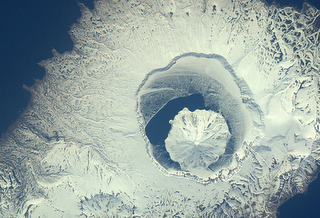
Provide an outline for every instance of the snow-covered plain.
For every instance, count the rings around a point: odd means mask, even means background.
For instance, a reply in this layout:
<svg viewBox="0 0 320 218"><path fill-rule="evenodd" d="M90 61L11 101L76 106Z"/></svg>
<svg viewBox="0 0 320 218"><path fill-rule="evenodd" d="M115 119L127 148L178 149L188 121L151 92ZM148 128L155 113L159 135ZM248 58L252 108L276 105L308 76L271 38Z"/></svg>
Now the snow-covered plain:
<svg viewBox="0 0 320 218"><path fill-rule="evenodd" d="M121 1L98 0L93 11L82 6L82 16L70 31L74 44L74 50L60 54L53 50L54 58L41 62L46 71L44 79L27 88L32 94L30 105L19 119L0 140L0 213L2 217L186 217L275 217L278 206L294 195L305 191L309 183L318 176L320 155L319 84L320 51L319 42L319 10L306 5L300 13L290 8L277 8L256 0L209 0ZM144 128L150 120L170 99L201 93L206 103L213 110L192 112L200 119L209 115L218 117L212 125L228 124L228 129L219 134L226 143L219 142L219 149L204 160L199 158L201 151L192 156L192 149L185 150L185 156L180 155L172 143L182 139L180 129L194 130L205 123L186 128L179 124L179 115L171 121L172 129L166 141L169 154L182 165L181 169L164 166L156 157ZM193 158L201 164L200 169L191 164ZM201 143L190 137L186 138L195 145Z"/></svg>

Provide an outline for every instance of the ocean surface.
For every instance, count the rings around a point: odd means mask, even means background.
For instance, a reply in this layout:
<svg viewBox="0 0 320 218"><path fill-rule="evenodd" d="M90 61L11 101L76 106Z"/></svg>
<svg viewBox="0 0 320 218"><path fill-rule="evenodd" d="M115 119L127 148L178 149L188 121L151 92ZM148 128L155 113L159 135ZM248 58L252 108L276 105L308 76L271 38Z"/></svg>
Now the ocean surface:
<svg viewBox="0 0 320 218"><path fill-rule="evenodd" d="M0 101L0 136L18 119L20 114L28 105L30 98L30 94L22 88L23 85L32 86L35 79L42 79L45 72L43 68L36 64L41 61L52 57L51 49L55 49L60 53L71 50L73 46L72 41L68 33L72 24L76 22L81 15L77 2L81 2L90 8L93 8L93 0L0 0L0 7ZM304 194L297 195L286 202L279 209L279 217L282 218L288 217L292 218L297 217L320 217L320 179L316 179L309 187L308 191ZM301 9L303 1L299 1L282 0L276 2L282 6L294 6ZM308 3L320 8L320 0L309 0ZM271 4L273 1L266 1Z"/></svg>

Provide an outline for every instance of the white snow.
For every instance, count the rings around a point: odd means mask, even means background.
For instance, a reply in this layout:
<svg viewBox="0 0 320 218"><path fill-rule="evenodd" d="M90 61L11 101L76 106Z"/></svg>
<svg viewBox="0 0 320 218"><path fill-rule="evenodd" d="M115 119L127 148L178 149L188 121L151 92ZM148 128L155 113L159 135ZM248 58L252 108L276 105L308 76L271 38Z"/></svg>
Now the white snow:
<svg viewBox="0 0 320 218"><path fill-rule="evenodd" d="M308 185L317 175L320 157L319 124L319 42L313 39L320 34L310 21L319 15L319 11L311 6L303 15L291 8L269 7L257 0L252 1L210 0L206 1L188 0L160 1L146 0L141 2L130 0L113 1L97 0L94 11L82 6L82 16L70 31L75 44L72 51L61 54L54 53L54 57L41 63L46 70L46 76L29 88L32 98L29 106L13 127L1 138L0 163L0 214L4 217L118 217L161 217L165 216L196 217L248 217L275 216L278 206L293 195L305 191ZM225 121L218 122L223 130L210 129L208 136L218 133L224 137L213 150L207 151L207 147L214 146L217 138L209 138L215 142L202 146L194 156L190 152L172 157L183 164L188 159L183 171L167 170L158 163L150 152L150 144L143 128L156 110L145 120L141 113L141 97L149 93L158 93L163 90L150 87L165 78L189 76L193 73L201 81L209 86L214 80L218 81L221 93L226 97L224 108L229 114L223 118L233 121L237 137L228 126L231 136L237 139L235 151L227 157L231 162L213 172L212 176L200 177L207 169L187 172L190 168L191 159L201 163L215 162L215 155L223 152L226 130ZM174 141L188 141L189 147L206 142L204 133L205 121L197 110L195 117L202 121L197 124L190 122L186 128L188 135L182 135L179 113L172 123L172 129L167 141L170 154L179 154L181 144ZM197 54L216 54L218 58L196 58L191 56L178 59L171 70L149 74L157 69L166 67L175 58L191 52ZM179 84L179 79L165 80L166 84L173 82L172 90L181 91L186 90L186 83ZM148 109L157 108L160 98L150 97ZM209 153L202 162L198 158L202 149ZM217 118L212 112L205 112L204 117ZM200 88L198 83L194 87Z"/></svg>
<svg viewBox="0 0 320 218"><path fill-rule="evenodd" d="M174 119L170 121L172 128L169 133L168 138L165 140L166 146L172 160L179 162L182 169L197 175L200 170L200 177L203 177L202 173L205 172L208 177L214 173L207 167L218 160L220 155L224 153L229 135L228 127L223 117L219 114L212 111L198 110L191 112L185 107Z"/></svg>

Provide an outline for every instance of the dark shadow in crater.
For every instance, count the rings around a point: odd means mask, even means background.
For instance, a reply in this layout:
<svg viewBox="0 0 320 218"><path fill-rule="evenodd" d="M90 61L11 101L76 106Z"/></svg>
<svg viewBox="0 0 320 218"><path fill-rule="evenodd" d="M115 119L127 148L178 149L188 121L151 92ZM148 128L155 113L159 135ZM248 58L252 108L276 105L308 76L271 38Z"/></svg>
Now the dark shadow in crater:
<svg viewBox="0 0 320 218"><path fill-rule="evenodd" d="M169 121L185 107L192 111L199 109L211 110L222 115L227 123L230 134L230 138L227 142L224 154L220 155L217 161L208 166L209 170L216 171L227 166L232 162L234 153L241 145L245 131L245 120L239 99L228 91L227 87L232 91L238 87L241 94L248 97L250 101L246 103L252 108L257 106L251 98L251 92L246 83L240 79L236 77L231 67L223 57L215 54L187 53L176 57L165 67L151 71L142 82L137 91L138 102L137 107L140 121L150 144L148 151L160 165L167 169L181 170L179 163L172 160L165 146L165 141L171 128ZM231 78L227 78L230 72Z"/></svg>
<svg viewBox="0 0 320 218"><path fill-rule="evenodd" d="M164 167L167 169L172 168L176 170L181 170L179 163L176 162L171 159L169 154L165 147L165 140L168 136L168 134L171 129L171 125L168 120L173 120L176 115L177 115L179 111L186 107L191 111L195 111L196 109L205 110L209 110L210 108L205 107L204 102L203 96L200 94L194 94L189 96L177 98L170 101L149 121L145 129L146 134L151 144L152 148L152 154L157 161Z"/></svg>

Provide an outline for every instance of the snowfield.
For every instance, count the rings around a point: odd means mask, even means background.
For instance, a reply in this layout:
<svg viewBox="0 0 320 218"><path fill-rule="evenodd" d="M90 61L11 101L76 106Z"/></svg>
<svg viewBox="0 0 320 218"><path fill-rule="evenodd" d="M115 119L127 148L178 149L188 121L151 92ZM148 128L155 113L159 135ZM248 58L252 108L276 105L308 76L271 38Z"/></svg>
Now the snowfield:
<svg viewBox="0 0 320 218"><path fill-rule="evenodd" d="M46 76L31 87L26 87L32 94L31 102L20 118L0 140L0 213L2 217L220 217L275 217L278 206L294 195L305 191L309 183L318 176L320 160L319 77L320 60L319 25L315 21L320 15L318 10L306 4L302 12L286 7L269 6L258 0L210 0L206 1L190 0L123 0L117 1L97 0L93 11L81 5L82 16L70 31L74 44L73 50L62 54L53 51L54 57L41 63L46 70ZM181 110L170 123L172 127L162 149L156 150L145 131L146 124L171 100L193 94L201 94L209 110ZM169 153L170 159L160 158Z"/></svg>

